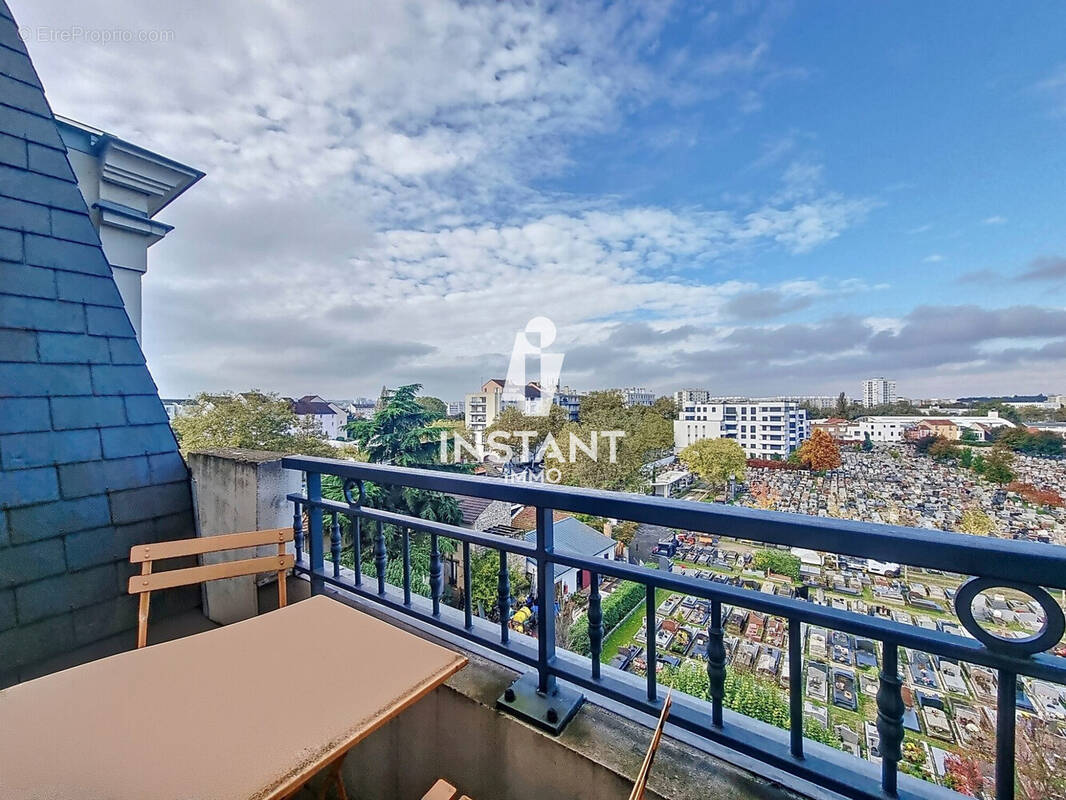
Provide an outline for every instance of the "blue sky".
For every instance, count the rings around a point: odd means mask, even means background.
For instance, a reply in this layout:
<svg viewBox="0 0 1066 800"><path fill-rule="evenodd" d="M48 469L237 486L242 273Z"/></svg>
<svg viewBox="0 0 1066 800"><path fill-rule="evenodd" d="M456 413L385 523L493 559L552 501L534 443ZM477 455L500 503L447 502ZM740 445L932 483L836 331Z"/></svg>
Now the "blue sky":
<svg viewBox="0 0 1066 800"><path fill-rule="evenodd" d="M696 385L724 393L858 393L861 378L880 373L896 378L902 394L917 397L1066 391L1066 105L1066 7L1059 3L750 2L563 4L358 4L190 0L181 10L126 0L14 0L12 4L55 110L206 170L208 177L162 215L176 230L154 249L145 286L145 351L163 394L256 387L339 397L374 393L384 383L422 381L432 393L456 399L505 369L514 334L533 315L549 316L558 327L564 380L579 388L643 384L661 392ZM46 32L72 26L170 32L164 43L58 42Z"/></svg>

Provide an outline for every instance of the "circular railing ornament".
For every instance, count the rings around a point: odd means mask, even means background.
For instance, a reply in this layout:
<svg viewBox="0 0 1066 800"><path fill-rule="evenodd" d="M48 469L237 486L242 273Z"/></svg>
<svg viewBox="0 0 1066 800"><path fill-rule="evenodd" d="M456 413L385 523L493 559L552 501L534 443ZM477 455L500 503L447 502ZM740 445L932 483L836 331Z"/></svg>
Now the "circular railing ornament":
<svg viewBox="0 0 1066 800"><path fill-rule="evenodd" d="M365 501L365 492L364 481L350 478L344 481L342 489L343 495L347 503L353 507L361 507ZM358 499L353 499L352 490L358 486Z"/></svg>
<svg viewBox="0 0 1066 800"><path fill-rule="evenodd" d="M1066 619L1062 609L1046 590L1038 586L982 577L974 577L959 588L955 598L955 611L964 628L975 638L991 650L1008 655L1027 656L1049 650L1059 642L1066 630ZM995 635L980 625L973 615L972 605L978 594L993 588L1011 589L1027 595L1037 602L1044 612L1045 620L1043 628L1032 636L1008 639Z"/></svg>

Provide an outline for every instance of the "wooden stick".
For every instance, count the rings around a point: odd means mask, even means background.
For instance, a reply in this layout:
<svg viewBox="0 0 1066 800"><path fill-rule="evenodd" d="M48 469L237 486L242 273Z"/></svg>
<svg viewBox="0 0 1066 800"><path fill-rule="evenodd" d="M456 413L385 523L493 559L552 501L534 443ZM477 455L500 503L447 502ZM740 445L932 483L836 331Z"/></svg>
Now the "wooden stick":
<svg viewBox="0 0 1066 800"><path fill-rule="evenodd" d="M138 621L137 648L142 648L146 646L147 640L147 627L149 615L150 601L151 591L140 592L139 602ZM152 565L151 561L144 561L142 564L141 576L147 576L151 575Z"/></svg>
<svg viewBox="0 0 1066 800"><path fill-rule="evenodd" d="M648 750L630 796L628 800L639 800L643 798L653 760L661 739L664 727L672 701L672 690L670 690L666 697Z"/></svg>
<svg viewBox="0 0 1066 800"><path fill-rule="evenodd" d="M279 570L277 573L278 588L279 604L279 608L287 606L287 597L286 570ZM283 557L286 555L284 542L279 542L278 547L278 556Z"/></svg>

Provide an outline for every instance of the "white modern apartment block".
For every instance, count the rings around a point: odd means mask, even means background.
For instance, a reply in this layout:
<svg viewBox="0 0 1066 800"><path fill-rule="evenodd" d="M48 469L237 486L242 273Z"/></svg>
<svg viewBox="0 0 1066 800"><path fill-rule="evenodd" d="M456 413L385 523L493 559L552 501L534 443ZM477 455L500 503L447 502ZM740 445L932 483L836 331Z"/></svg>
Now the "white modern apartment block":
<svg viewBox="0 0 1066 800"><path fill-rule="evenodd" d="M291 406L294 414L299 417L313 419L320 428L325 438L331 440L340 438L345 432L345 426L348 421L348 414L345 409L316 395L308 395L292 401Z"/></svg>
<svg viewBox="0 0 1066 800"><path fill-rule="evenodd" d="M656 399L656 395L645 388L641 387L628 387L618 390L622 396L625 407L640 406L649 406L653 405Z"/></svg>
<svg viewBox="0 0 1066 800"><path fill-rule="evenodd" d="M706 389L695 389L691 388L678 390L674 394L674 400L678 410L688 405L701 404L708 404L712 400L710 391Z"/></svg>
<svg viewBox="0 0 1066 800"><path fill-rule="evenodd" d="M810 425L806 412L798 403L783 401L733 401L712 399L709 403L685 405L679 408L679 418L674 421L674 442L676 451L703 439L726 438L736 439L749 457L758 458L786 457L810 436Z"/></svg>
<svg viewBox="0 0 1066 800"><path fill-rule="evenodd" d="M892 380L888 380L883 377L875 377L863 381L862 405L869 407L881 405L892 404L897 401L896 382Z"/></svg>
<svg viewBox="0 0 1066 800"><path fill-rule="evenodd" d="M204 176L203 172L123 140L109 133L63 117L57 117L57 124L79 187L88 207L91 220L98 233L128 315L139 341L142 335L141 280L148 268L148 249L167 235L174 228L155 219L160 211Z"/></svg>
<svg viewBox="0 0 1066 800"><path fill-rule="evenodd" d="M465 412L465 402L461 400L459 401L455 401L447 403L447 414L449 417L464 416Z"/></svg>

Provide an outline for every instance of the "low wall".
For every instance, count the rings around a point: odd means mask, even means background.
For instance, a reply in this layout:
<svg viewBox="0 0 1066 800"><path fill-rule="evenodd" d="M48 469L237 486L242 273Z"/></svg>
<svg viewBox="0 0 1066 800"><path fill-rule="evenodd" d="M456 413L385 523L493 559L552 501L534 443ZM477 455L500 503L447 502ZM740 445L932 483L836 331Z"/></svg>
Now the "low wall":
<svg viewBox="0 0 1066 800"><path fill-rule="evenodd" d="M651 737L650 729L587 701L559 737L554 737L495 709L496 699L515 678L515 672L471 654L470 664L438 689L355 747L345 761L343 775L351 797L373 798L419 798L439 778L444 778L475 800L533 800L577 798L584 800L617 800L628 797ZM798 797L775 785L666 736L658 751L645 797L649 800L705 800L709 797L736 800L784 800Z"/></svg>
<svg viewBox="0 0 1066 800"><path fill-rule="evenodd" d="M282 453L235 448L191 452L188 457L196 508L198 535L205 536L292 526L292 506L285 498L287 494L301 490L301 474L281 468ZM255 576L245 576L203 584L204 614L216 623L227 624L254 616L259 612ZM254 549L205 555L202 563L255 557ZM260 555L276 554L276 547L261 548Z"/></svg>

